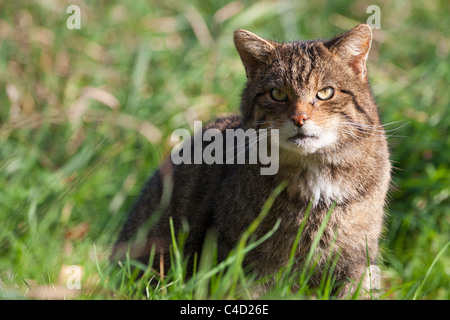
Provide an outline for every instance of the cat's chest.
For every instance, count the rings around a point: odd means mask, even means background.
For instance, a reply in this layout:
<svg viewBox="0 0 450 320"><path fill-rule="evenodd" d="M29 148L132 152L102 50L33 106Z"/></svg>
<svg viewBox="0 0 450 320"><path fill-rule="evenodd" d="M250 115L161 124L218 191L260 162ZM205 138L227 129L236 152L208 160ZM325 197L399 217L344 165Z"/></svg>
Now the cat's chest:
<svg viewBox="0 0 450 320"><path fill-rule="evenodd" d="M303 200L308 202L312 201L314 207L320 202L328 206L332 204L335 200L338 203L342 202L346 197L347 193L345 182L340 179L333 176L330 171L316 166L310 166L291 178L290 193L300 197Z"/></svg>

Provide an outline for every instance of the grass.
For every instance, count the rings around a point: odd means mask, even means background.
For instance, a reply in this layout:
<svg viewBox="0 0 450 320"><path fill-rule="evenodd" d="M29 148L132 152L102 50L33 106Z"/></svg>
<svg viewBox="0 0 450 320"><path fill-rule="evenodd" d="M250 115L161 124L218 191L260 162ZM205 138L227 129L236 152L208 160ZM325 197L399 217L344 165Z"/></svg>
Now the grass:
<svg viewBox="0 0 450 320"><path fill-rule="evenodd" d="M173 254L178 264L163 278L131 260L115 272L110 269L108 258L112 244L129 209L145 181L171 149L170 135L175 128L189 128L196 119L204 121L237 111L246 76L232 43L233 29L245 28L275 40L304 39L333 36L367 20L366 8L373 3L361 1L320 2L314 3L292 1L188 1L135 1L126 4L119 1L97 1L95 5L81 3L81 30L68 30L66 6L77 3L18 2L0 1L0 298L63 298L91 299L131 298L135 299L248 298L255 279L245 276L239 263L251 241L243 241L238 254L224 265L217 264L213 256L197 263L198 280L183 279L182 251ZM449 299L450 169L449 65L448 6L444 0L398 2L377 2L381 10L381 30L374 30L374 41L369 59L369 73L384 124L399 121L387 127L393 131L389 141L395 168L383 240L382 299ZM324 277L322 287L313 293L303 280L299 293L290 292L294 279L280 272L276 286L266 296L270 298L304 298L312 293L323 299L331 299L332 277ZM82 291L67 291L67 267L77 265L82 272ZM145 269L144 280L137 280L132 267ZM215 251L212 240L205 250Z"/></svg>

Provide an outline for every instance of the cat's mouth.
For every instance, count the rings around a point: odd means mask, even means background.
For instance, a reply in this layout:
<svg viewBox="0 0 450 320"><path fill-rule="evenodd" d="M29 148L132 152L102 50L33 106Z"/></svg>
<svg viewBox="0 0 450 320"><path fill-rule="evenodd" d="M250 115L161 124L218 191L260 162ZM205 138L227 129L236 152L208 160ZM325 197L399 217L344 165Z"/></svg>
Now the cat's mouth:
<svg viewBox="0 0 450 320"><path fill-rule="evenodd" d="M308 135L303 133L299 133L287 139L294 142L300 142L304 143L318 139L319 139L319 137L315 135Z"/></svg>
<svg viewBox="0 0 450 320"><path fill-rule="evenodd" d="M282 137L285 137L282 144L286 148L304 155L314 153L319 149L332 145L337 139L337 135L332 130L325 130L309 119L301 128L293 127L292 122L288 122L286 126L283 128Z"/></svg>

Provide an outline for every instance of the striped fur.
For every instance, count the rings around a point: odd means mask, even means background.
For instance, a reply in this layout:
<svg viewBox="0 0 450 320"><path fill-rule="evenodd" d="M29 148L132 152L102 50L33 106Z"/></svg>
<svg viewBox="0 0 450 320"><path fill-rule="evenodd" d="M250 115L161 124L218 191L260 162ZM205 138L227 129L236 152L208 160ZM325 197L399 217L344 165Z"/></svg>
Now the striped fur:
<svg viewBox="0 0 450 320"><path fill-rule="evenodd" d="M334 271L337 279L360 281L364 276L368 260L374 265L378 258L378 241L382 228L384 205L390 179L389 153L383 128L369 84L366 65L372 34L368 25L360 25L333 40L279 43L261 38L247 30L237 30L233 39L246 71L248 81L243 93L240 107L241 115L219 120L206 126L222 131L238 128L279 128L280 138L280 171L274 176L261 176L258 165L174 165L167 159L148 182L132 210L113 251L115 257L124 257L127 248L131 256L147 264L152 245L158 258L160 254L166 264L170 263L169 247L171 243L169 218L173 219L176 231L189 224L189 234L184 249L186 255L191 257L200 252L207 229L217 233L218 259L224 259L253 220L257 217L270 194L284 180L289 184L275 201L268 215L255 232L259 236L263 236L280 219L280 226L274 235L249 253L243 262L260 276L272 274L288 263L290 251L309 202L314 202L296 253L296 268L301 270L303 260L309 249L330 206L335 202L336 206L330 218L314 255L318 262L317 274L312 275L312 284L318 284L321 272L339 251L339 259ZM277 102L270 93L275 88L287 94L287 100ZM326 100L319 99L318 91L329 87L333 89L333 96ZM355 286L347 281L339 296L355 290ZM159 215L159 219L148 228L148 222ZM303 124L292 120L302 114ZM364 279L363 288L369 290L370 284ZM157 268L162 263L158 259L153 267Z"/></svg>

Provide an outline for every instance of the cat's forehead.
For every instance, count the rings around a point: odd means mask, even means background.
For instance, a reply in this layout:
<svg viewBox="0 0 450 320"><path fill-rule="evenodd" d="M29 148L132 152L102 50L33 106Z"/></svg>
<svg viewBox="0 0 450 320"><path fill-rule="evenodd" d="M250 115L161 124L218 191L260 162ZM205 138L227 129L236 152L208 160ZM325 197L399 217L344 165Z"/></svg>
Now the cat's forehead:
<svg viewBox="0 0 450 320"><path fill-rule="evenodd" d="M330 54L321 41L297 41L295 42L288 42L281 44L277 47L276 58L275 62L271 65L267 77L274 79L281 84L288 85L292 88L296 88L300 89L311 83L316 84L326 78L330 79L333 78L333 68L331 60L334 60L329 58Z"/></svg>
<svg viewBox="0 0 450 320"><path fill-rule="evenodd" d="M323 43L320 41L294 41L288 42L283 43L278 46L277 50L283 58L287 58L289 59L293 58L302 59L310 59L320 55L324 53L323 48Z"/></svg>

